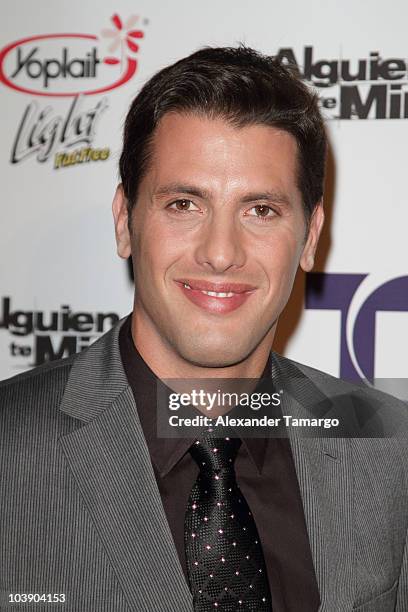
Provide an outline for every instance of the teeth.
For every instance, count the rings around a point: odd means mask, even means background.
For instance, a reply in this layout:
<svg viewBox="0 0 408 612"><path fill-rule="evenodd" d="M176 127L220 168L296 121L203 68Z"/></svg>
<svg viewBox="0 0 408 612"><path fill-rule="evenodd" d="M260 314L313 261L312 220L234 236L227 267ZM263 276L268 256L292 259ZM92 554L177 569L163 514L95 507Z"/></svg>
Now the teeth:
<svg viewBox="0 0 408 612"><path fill-rule="evenodd" d="M227 298L232 296L235 294L232 292L221 292L219 293L211 291L202 291L202 293L203 293L210 296L222 298Z"/></svg>
<svg viewBox="0 0 408 612"><path fill-rule="evenodd" d="M201 290L201 292L207 295L214 297L223 298L227 298L231 297L236 294L233 292L219 292L207 291ZM190 285L186 283L183 283L183 286L187 289L192 289Z"/></svg>

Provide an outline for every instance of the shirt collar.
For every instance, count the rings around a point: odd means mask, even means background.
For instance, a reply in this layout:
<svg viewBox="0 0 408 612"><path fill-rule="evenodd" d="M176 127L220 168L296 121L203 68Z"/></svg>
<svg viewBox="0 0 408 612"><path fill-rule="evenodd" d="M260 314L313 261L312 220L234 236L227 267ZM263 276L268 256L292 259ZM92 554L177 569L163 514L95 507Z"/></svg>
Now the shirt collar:
<svg viewBox="0 0 408 612"><path fill-rule="evenodd" d="M131 313L121 328L119 335L119 344L122 361L126 375L135 398L138 414L153 464L162 478L169 473L188 451L195 438L157 438L156 399L157 377L142 357L134 344L131 332ZM241 437L244 449L248 454L259 474L262 473L265 455L268 443L268 438L253 438ZM262 378L270 378L270 356L262 374Z"/></svg>

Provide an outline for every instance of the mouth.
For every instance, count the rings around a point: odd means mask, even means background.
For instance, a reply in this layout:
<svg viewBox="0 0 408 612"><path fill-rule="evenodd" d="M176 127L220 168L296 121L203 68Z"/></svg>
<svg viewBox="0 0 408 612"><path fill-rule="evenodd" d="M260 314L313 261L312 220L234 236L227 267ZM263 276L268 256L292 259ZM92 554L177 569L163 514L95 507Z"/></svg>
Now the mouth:
<svg viewBox="0 0 408 612"><path fill-rule="evenodd" d="M256 287L248 284L238 283L214 283L202 280L184 279L178 279L176 282L187 299L197 306L211 313L224 314L234 311L242 305L255 292Z"/></svg>

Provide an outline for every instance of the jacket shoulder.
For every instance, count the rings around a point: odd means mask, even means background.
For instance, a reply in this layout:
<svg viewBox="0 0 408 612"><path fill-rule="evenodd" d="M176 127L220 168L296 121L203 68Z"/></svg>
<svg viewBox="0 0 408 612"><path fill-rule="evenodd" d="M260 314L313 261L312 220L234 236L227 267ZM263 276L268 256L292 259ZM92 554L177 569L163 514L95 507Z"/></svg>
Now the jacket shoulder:
<svg viewBox="0 0 408 612"><path fill-rule="evenodd" d="M337 395L346 394L364 396L368 399L375 400L389 404L390 402L399 407L404 411L408 411L408 406L407 402L389 393L380 390L362 380L359 382L352 382L345 379L334 376L316 368L307 365L282 356L274 352L273 355L280 368L281 372L293 372L299 376L304 376L330 395L332 393Z"/></svg>
<svg viewBox="0 0 408 612"><path fill-rule="evenodd" d="M33 369L14 376L0 382L0 418L10 411L21 410L29 407L31 411L35 406L41 405L43 409L50 405L55 405L60 399L64 390L71 368L78 354L66 358L46 363Z"/></svg>
<svg viewBox="0 0 408 612"><path fill-rule="evenodd" d="M289 386L290 391L296 399L313 413L328 413L339 418L345 427L342 431L345 437L386 438L399 438L408 453L408 402L376 388L368 382L351 382L274 353L273 358L277 366L277 373L283 383L283 387Z"/></svg>
<svg viewBox="0 0 408 612"><path fill-rule="evenodd" d="M361 388L358 384L349 382L344 379L340 378L318 369L286 357L277 353L273 353L273 357L278 365L280 371L284 376L287 372L291 376L297 376L302 377L304 376L316 384L320 384L326 388L329 388L338 391L346 391L351 392Z"/></svg>

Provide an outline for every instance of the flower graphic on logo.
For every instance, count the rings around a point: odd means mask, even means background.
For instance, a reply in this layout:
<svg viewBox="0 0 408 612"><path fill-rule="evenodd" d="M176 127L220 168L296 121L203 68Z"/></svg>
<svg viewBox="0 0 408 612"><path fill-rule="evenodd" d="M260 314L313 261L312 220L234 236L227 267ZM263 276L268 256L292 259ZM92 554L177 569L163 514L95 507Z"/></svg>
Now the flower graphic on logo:
<svg viewBox="0 0 408 612"><path fill-rule="evenodd" d="M114 14L111 19L115 29L106 29L102 30L102 38L112 39L111 43L108 47L108 53L115 53L119 48L120 50L121 59L109 56L104 59L104 63L112 65L122 63L125 55L129 56L133 53L137 53L139 49L139 46L135 40L143 38L144 34L142 31L134 28L139 18L138 16L132 15L123 23L118 14Z"/></svg>

